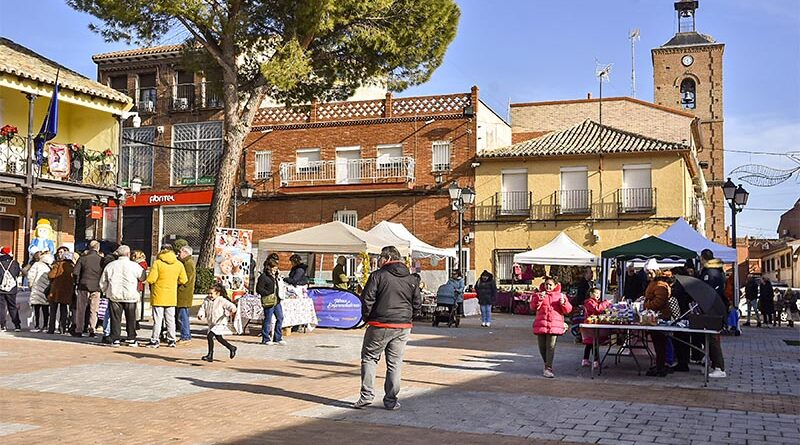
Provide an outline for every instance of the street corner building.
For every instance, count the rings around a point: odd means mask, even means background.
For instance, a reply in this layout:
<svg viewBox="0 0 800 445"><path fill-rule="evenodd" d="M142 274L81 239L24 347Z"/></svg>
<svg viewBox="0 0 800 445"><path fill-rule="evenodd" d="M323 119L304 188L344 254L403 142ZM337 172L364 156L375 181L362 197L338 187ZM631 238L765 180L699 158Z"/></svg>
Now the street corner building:
<svg viewBox="0 0 800 445"><path fill-rule="evenodd" d="M0 244L11 246L20 261L25 257L32 239L50 247L49 241L37 239L36 231L49 238L53 245L73 245L76 239L83 239L87 231L97 232L102 226L92 222L89 210L94 204L94 218L103 218L102 205L119 197L117 177L121 119L132 106L131 98L106 86L91 80L8 39L0 38L0 125L4 128L0 137ZM34 142L37 137L42 138L41 143ZM57 81L58 93L53 94Z"/></svg>

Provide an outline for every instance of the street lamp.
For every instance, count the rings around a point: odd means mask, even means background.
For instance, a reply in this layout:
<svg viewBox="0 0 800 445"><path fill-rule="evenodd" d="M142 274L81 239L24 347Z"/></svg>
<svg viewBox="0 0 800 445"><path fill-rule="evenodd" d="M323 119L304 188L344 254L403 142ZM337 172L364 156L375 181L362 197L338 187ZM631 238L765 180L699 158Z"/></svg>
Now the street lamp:
<svg viewBox="0 0 800 445"><path fill-rule="evenodd" d="M731 210L732 219L731 220L731 246L737 253L736 215L743 210L743 208L747 203L750 194L740 184L736 186L729 177L722 187L724 196ZM739 302L739 292L738 285L734 287L734 301L738 308ZM735 269L734 273L738 273L738 252L736 258Z"/></svg>
<svg viewBox="0 0 800 445"><path fill-rule="evenodd" d="M457 252L458 270L466 283L466 272L462 254L463 232L463 224L464 214L469 206L474 203L475 197L475 191L468 187L461 188L456 182L452 182L448 189L449 196L452 202L452 206L453 210L457 211L459 216L458 233L458 248Z"/></svg>
<svg viewBox="0 0 800 445"><path fill-rule="evenodd" d="M134 196L138 195L141 191L142 187L142 179L137 176L130 180L130 191L132 196Z"/></svg>
<svg viewBox="0 0 800 445"><path fill-rule="evenodd" d="M236 228L237 222L237 212L238 206L248 203L252 199L255 189L246 181L245 181L239 185L238 190L238 194L234 193L233 201L232 224L233 228Z"/></svg>

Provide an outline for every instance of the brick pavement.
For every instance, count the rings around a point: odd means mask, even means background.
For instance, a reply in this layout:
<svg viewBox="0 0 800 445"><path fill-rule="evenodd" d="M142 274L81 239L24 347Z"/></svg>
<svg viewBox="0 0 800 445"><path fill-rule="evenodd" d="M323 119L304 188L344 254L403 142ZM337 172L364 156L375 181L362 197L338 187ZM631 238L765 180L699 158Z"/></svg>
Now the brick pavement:
<svg viewBox="0 0 800 445"><path fill-rule="evenodd" d="M204 444L305 443L322 438L331 443L372 443L381 435L412 443L553 443L560 441L583 443L693 443L797 443L800 439L800 409L795 388L783 388L790 379L798 380L798 349L781 341L798 337L798 329L746 330L742 337L725 337L723 345L731 377L702 388L702 375L671 375L665 378L638 377L628 360L608 369L603 378L592 381L578 364L582 347L563 337L556 352L557 380L544 380L528 317L499 315L490 329L480 328L477 318L467 319L459 330L417 325L406 355L402 411L390 412L375 408L355 412L343 407L358 394L360 331L317 330L310 334L290 335L287 347L261 346L256 337L230 337L240 348L236 359L206 364L198 359L205 351L203 338L184 348L109 348L87 340L23 332L0 335L0 433L3 444L51 443Z"/></svg>

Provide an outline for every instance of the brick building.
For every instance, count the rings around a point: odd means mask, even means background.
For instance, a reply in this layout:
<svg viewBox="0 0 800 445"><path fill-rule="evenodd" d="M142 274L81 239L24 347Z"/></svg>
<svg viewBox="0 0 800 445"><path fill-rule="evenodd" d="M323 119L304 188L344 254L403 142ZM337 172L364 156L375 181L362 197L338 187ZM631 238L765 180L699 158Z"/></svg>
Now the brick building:
<svg viewBox="0 0 800 445"><path fill-rule="evenodd" d="M793 207L781 215L779 224L777 230L779 237L784 238L800 239L800 198L795 203Z"/></svg>

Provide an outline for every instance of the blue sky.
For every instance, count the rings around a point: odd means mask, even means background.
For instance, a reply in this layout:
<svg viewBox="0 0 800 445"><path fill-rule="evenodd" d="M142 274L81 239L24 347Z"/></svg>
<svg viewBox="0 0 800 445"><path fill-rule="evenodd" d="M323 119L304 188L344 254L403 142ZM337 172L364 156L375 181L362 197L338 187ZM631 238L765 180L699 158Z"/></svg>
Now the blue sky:
<svg viewBox="0 0 800 445"><path fill-rule="evenodd" d="M504 117L508 103L583 98L590 91L597 97L598 84L594 76L595 62L614 63L610 83L604 84L604 96L630 95L630 48L626 33L633 28L641 28L641 41L637 43L637 98L652 101L653 91L650 49L666 42L675 32L674 0L457 0L463 10L459 31L442 65L426 84L407 90L404 95L467 91L473 84L481 87L481 97ZM800 151L800 0L701 0L697 16L698 30L726 44L724 60L725 149L759 152ZM1 34L94 79L97 73L90 55L125 48L123 43L107 43L86 28L92 17L73 11L60 0L3 0L5 14L0 24ZM798 177L772 188L745 187L751 192L750 205L738 218L739 233L774 237L780 212L755 209L788 209L800 196ZM750 162L784 169L796 164L784 157L727 152L726 171ZM163 43L177 43L186 36L178 31L166 37Z"/></svg>

